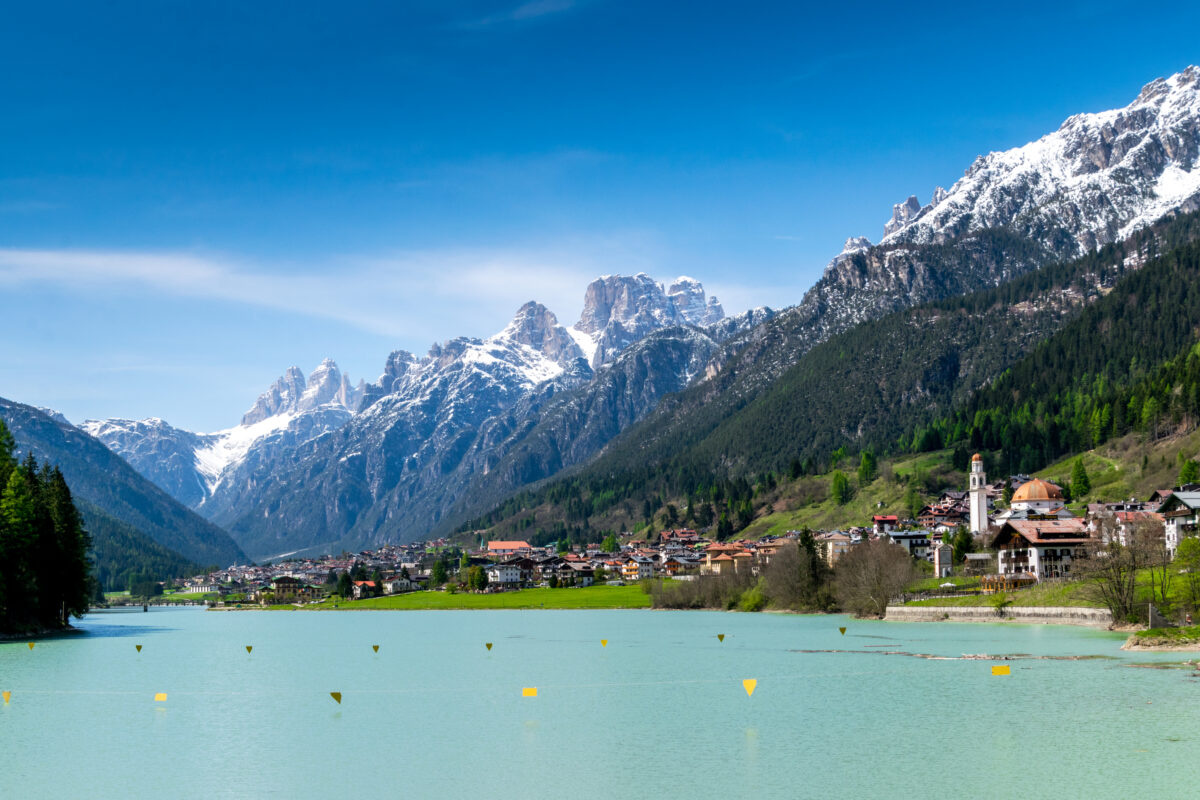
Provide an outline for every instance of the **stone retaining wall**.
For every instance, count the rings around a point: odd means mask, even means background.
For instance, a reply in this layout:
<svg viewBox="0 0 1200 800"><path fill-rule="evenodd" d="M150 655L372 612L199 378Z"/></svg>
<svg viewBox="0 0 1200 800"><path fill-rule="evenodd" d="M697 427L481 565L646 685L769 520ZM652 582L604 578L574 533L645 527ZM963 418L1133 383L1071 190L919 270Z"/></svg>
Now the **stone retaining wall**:
<svg viewBox="0 0 1200 800"><path fill-rule="evenodd" d="M888 606L885 619L889 621L918 622L949 621L954 622L1011 622L1031 624L1069 624L1108 628L1113 622L1111 614L1107 609L1080 607L1025 607L1011 606L1005 609L1003 617L999 616L994 608L987 607Z"/></svg>

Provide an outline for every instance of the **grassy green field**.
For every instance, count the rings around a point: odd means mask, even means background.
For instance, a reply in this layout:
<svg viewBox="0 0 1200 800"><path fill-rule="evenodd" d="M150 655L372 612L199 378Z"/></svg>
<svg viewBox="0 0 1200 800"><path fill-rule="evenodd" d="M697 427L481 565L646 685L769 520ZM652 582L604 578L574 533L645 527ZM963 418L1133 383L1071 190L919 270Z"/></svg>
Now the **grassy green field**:
<svg viewBox="0 0 1200 800"><path fill-rule="evenodd" d="M600 609L649 608L650 597L637 585L554 589L540 588L490 594L454 593L431 591L414 592L355 601L333 600L305 607L311 609L332 609L336 603L337 610L387 610L524 609Z"/></svg>
<svg viewBox="0 0 1200 800"><path fill-rule="evenodd" d="M1007 593L1012 606L1045 607L1057 606L1078 607L1101 607L1102 604L1087 596L1081 583L1046 583ZM926 600L911 601L906 605L925 606L947 606L992 607L995 602L995 595L977 595L964 597L934 598Z"/></svg>
<svg viewBox="0 0 1200 800"><path fill-rule="evenodd" d="M1132 634L1132 643L1147 646L1173 646L1178 647L1200 645L1200 626L1182 626L1177 628L1152 628Z"/></svg>
<svg viewBox="0 0 1200 800"><path fill-rule="evenodd" d="M1200 450L1200 430L1184 436L1167 437L1149 444L1141 434L1130 434L1081 455L1091 483L1091 491L1085 500L1092 502L1121 500L1133 496L1144 500L1154 490L1176 486L1181 465L1178 457L1195 458ZM1076 456L1070 456L1036 473L1036 476L1059 484L1069 479Z"/></svg>
<svg viewBox="0 0 1200 800"><path fill-rule="evenodd" d="M799 530L806 526L813 530L832 530L871 524L872 516L878 514L894 514L906 519L908 512L904 506L905 478L914 473L940 474L949 471L951 451L945 450L909 456L881 465L880 476L865 487L858 488L847 503L840 505L827 495L832 473L804 479L793 485L774 502L775 512L757 519L739 535L748 538L761 538L768 535L782 535L791 530ZM855 465L852 458L839 466L854 482ZM965 486L965 477L960 482Z"/></svg>
<svg viewBox="0 0 1200 800"><path fill-rule="evenodd" d="M911 593L936 591L942 588L942 584L951 583L958 589L968 590L977 589L981 586L981 578L974 576L953 576L941 578L933 577L923 578L909 585L907 591Z"/></svg>
<svg viewBox="0 0 1200 800"><path fill-rule="evenodd" d="M211 594L176 592L167 592L149 599L154 603L190 602L203 601L207 599L217 599L217 594ZM119 602L131 600L129 591L105 592L105 598L110 602Z"/></svg>

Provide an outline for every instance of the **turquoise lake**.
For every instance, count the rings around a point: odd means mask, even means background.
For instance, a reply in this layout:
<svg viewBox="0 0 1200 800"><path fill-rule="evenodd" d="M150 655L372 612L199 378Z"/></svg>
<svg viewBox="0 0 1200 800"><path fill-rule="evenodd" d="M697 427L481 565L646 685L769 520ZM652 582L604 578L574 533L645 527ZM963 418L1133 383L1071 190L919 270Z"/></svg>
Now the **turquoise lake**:
<svg viewBox="0 0 1200 800"><path fill-rule="evenodd" d="M26 644L0 643L0 688L12 696L0 709L0 797L44 798L297 797L538 798L567 797L1188 797L1200 794L1200 682L1184 671L1129 668L1128 663L1183 660L1186 654L1123 654L1121 635L1073 627L861 622L844 617L653 611L209 612L192 608L94 612L77 624L86 633ZM966 654L1103 655L1105 660L1013 660L1010 676L992 676L993 660L926 660L889 651L956 657ZM742 687L748 677L758 681L752 698ZM522 697L523 687L538 687L538 697Z"/></svg>

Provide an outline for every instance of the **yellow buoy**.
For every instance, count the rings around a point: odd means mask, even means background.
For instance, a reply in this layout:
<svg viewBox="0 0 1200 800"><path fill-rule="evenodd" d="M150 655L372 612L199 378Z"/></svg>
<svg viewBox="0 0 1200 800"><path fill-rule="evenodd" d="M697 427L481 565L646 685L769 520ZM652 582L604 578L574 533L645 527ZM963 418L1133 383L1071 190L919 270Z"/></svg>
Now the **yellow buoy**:
<svg viewBox="0 0 1200 800"><path fill-rule="evenodd" d="M486 642L488 643L485 643L485 647L490 651L493 647L493 643L489 642Z"/></svg>
<svg viewBox="0 0 1200 800"><path fill-rule="evenodd" d="M167 693L156 693L154 697L155 702L165 702L167 699Z"/></svg>
<svg viewBox="0 0 1200 800"><path fill-rule="evenodd" d="M608 640L606 639L602 639L601 641L602 647L606 647L608 642Z"/></svg>
<svg viewBox="0 0 1200 800"><path fill-rule="evenodd" d="M342 702L342 692L330 692L330 696L339 704L343 703Z"/></svg>
<svg viewBox="0 0 1200 800"><path fill-rule="evenodd" d="M839 627L840 634L844 636L846 632L847 628L845 627Z"/></svg>
<svg viewBox="0 0 1200 800"><path fill-rule="evenodd" d="M535 687L524 687L522 690L522 697L536 697L538 694L538 689Z"/></svg>
<svg viewBox="0 0 1200 800"><path fill-rule="evenodd" d="M993 665L991 671L993 676L1000 675L1010 675L1010 665L1003 665L997 666Z"/></svg>
<svg viewBox="0 0 1200 800"><path fill-rule="evenodd" d="M35 644L34 642L29 642L28 644L28 648L33 651Z"/></svg>
<svg viewBox="0 0 1200 800"><path fill-rule="evenodd" d="M135 644L136 651L140 653L142 649L142 645L138 644L136 646Z"/></svg>
<svg viewBox="0 0 1200 800"><path fill-rule="evenodd" d="M723 642L726 635L722 634L718 634L717 637L719 641Z"/></svg>
<svg viewBox="0 0 1200 800"><path fill-rule="evenodd" d="M377 653L379 649L379 645L376 644L376 645L371 646L373 647L373 651Z"/></svg>
<svg viewBox="0 0 1200 800"><path fill-rule="evenodd" d="M5 704L8 704L11 698L11 691L3 691L0 696L2 696Z"/></svg>
<svg viewBox="0 0 1200 800"><path fill-rule="evenodd" d="M253 646L246 645L245 648L247 652L247 653L251 653L252 651Z"/></svg>
<svg viewBox="0 0 1200 800"><path fill-rule="evenodd" d="M757 685L757 679L743 679L743 685L748 697L752 697Z"/></svg>

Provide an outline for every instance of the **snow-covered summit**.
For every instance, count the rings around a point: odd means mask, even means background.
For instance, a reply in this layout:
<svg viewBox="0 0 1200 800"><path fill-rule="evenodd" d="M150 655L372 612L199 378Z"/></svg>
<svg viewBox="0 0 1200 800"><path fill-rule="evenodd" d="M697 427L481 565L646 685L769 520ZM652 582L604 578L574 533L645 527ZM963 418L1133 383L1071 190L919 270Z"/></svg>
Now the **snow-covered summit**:
<svg viewBox="0 0 1200 800"><path fill-rule="evenodd" d="M363 383L353 387L331 359L326 359L306 378L300 368L292 366L257 399L238 425L211 433L196 433L176 428L158 418L139 420L114 419L85 421L80 427L131 463L136 469L180 501L197 509L258 450L286 437L289 446L340 427L357 408L363 393Z"/></svg>
<svg viewBox="0 0 1200 800"><path fill-rule="evenodd" d="M608 275L596 279L588 286L580 319L573 327L572 334L584 349L594 369L611 360L621 350L654 330L679 324L710 325L724 318L723 308L715 297L707 297L701 282L686 276L677 277L668 288L642 272L632 276Z"/></svg>
<svg viewBox="0 0 1200 800"><path fill-rule="evenodd" d="M1200 206L1200 67L1189 66L1183 72L1148 83L1130 105L1120 109L1070 116L1058 130L1024 146L980 156L949 191L936 190L930 203L922 206L914 196L895 206L881 245L937 242L977 230L1004 225L1015 226L1019 231L1045 238L1048 231L1060 230L1073 239L1075 254L1120 239L1174 210L1191 211Z"/></svg>
<svg viewBox="0 0 1200 800"><path fill-rule="evenodd" d="M263 393L259 396L254 405L243 417L241 426L251 426L272 417L309 411L325 405L334 405L351 412L356 411L362 396L363 386L361 380L358 386L351 386L348 376L342 374L337 365L332 359L327 358L306 378L298 367L292 366Z"/></svg>

